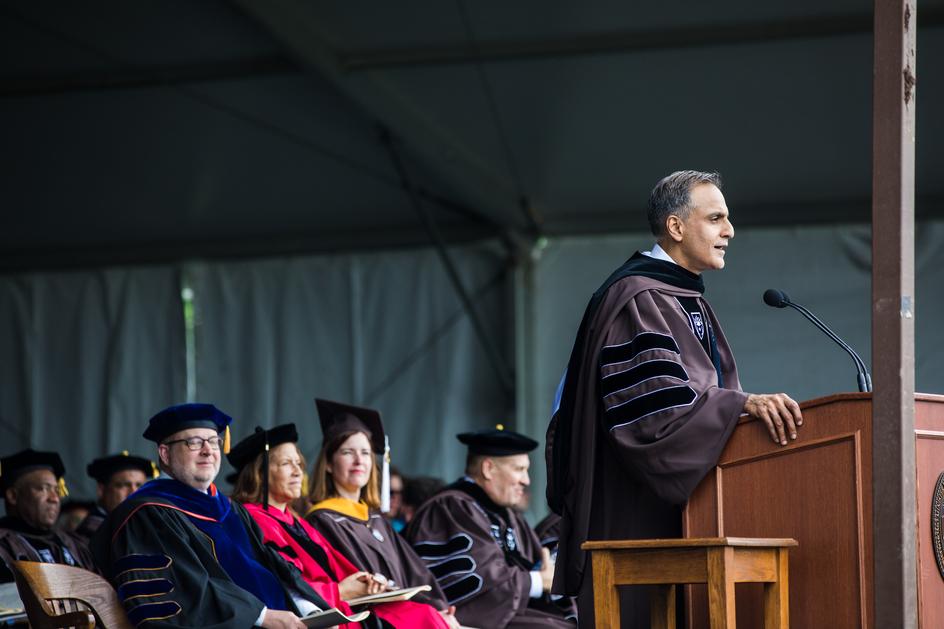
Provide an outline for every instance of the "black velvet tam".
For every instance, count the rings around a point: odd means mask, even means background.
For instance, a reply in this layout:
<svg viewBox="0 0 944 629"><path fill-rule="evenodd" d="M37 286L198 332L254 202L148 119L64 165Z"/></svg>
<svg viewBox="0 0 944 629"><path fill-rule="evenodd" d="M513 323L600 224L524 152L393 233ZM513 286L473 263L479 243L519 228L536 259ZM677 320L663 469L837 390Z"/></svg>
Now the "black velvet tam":
<svg viewBox="0 0 944 629"><path fill-rule="evenodd" d="M144 438L157 443L161 443L168 437L180 431L192 428L212 428L221 434L232 421L232 418L221 411L211 404L201 403L191 403L172 406L161 411L150 419L147 429L143 433Z"/></svg>
<svg viewBox="0 0 944 629"><path fill-rule="evenodd" d="M13 485L17 478L36 469L50 469L57 479L64 476L65 470L63 463L59 455L54 452L36 451L31 449L27 449L0 459L0 489L5 490Z"/></svg>
<svg viewBox="0 0 944 629"><path fill-rule="evenodd" d="M493 429L484 430L456 435L459 441L468 446L471 454L491 456L507 456L526 453L532 451L538 446L538 442L526 436L499 426Z"/></svg>
<svg viewBox="0 0 944 629"><path fill-rule="evenodd" d="M270 449L287 442L298 443L298 434L294 423L287 423L267 430L257 427L254 433L243 439L235 445L227 456L228 461L236 470L240 470L245 466L250 463L261 453L265 450L267 444Z"/></svg>
<svg viewBox="0 0 944 629"><path fill-rule="evenodd" d="M88 476L103 484L107 483L113 474L118 472L132 469L141 471L148 478L156 477L157 471L152 461L148 459L123 452L118 454L102 457L94 460L86 467Z"/></svg>

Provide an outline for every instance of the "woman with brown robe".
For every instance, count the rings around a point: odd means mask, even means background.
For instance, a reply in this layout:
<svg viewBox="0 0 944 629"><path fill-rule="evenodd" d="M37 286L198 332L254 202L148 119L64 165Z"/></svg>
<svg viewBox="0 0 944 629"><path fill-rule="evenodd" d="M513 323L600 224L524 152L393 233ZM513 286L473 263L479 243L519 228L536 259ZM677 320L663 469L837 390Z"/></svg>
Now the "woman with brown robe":
<svg viewBox="0 0 944 629"><path fill-rule="evenodd" d="M381 498L375 454L385 454L385 436L380 416L377 411L318 399L317 405L323 433L323 444L312 474L310 499L312 506L305 519L332 544L350 553L351 560L363 569L383 574L394 582L395 587L431 585L432 591L418 594L413 600L426 602L442 612L452 626L459 626L433 575L411 547L396 533L380 511Z"/></svg>

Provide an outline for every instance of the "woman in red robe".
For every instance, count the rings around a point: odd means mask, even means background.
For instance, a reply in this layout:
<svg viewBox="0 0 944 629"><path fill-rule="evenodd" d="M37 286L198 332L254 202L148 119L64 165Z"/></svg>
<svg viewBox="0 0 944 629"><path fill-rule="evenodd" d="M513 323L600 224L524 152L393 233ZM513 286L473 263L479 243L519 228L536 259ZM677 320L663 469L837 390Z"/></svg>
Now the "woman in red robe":
<svg viewBox="0 0 944 629"><path fill-rule="evenodd" d="M265 543L277 549L282 557L300 570L304 579L328 602L344 613L352 611L345 600L386 590L386 577L360 570L306 522L297 517L288 505L301 495L305 462L296 445L298 437L294 424L285 424L266 431L261 429L235 446L228 456L230 462L239 472L232 498L242 503L259 526ZM459 625L450 613L447 618L429 605L410 601L376 604L369 609L383 622L383 627L445 629ZM344 629L355 629L357 625L344 625ZM267 464L267 474L262 473Z"/></svg>

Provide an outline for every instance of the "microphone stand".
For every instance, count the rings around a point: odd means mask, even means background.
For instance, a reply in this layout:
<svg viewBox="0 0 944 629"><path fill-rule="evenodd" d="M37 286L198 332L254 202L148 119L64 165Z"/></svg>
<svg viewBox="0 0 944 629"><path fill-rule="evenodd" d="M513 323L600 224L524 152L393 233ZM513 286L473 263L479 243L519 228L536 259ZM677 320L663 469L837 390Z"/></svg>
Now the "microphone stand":
<svg viewBox="0 0 944 629"><path fill-rule="evenodd" d="M863 361L853 349L821 321L806 308L789 300L784 294L783 304L794 308L850 354L856 364L858 388L860 392L872 392L872 384L870 375L867 370Z"/></svg>

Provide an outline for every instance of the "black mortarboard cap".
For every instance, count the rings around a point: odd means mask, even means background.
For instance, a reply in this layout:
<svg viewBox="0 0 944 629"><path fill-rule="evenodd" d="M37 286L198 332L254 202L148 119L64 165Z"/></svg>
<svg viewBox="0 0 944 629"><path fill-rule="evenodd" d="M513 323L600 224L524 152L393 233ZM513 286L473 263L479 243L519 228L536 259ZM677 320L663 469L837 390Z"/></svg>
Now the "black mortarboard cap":
<svg viewBox="0 0 944 629"><path fill-rule="evenodd" d="M257 427L255 432L238 442L231 450L227 457L230 464L238 471L251 462L264 450L267 442L270 449L287 442L298 443L298 434L294 423L287 423L267 430Z"/></svg>
<svg viewBox="0 0 944 629"><path fill-rule="evenodd" d="M103 484L107 483L112 475L118 472L131 469L140 470L146 477L151 478L157 475L156 467L152 461L142 457L130 455L126 451L121 453L95 459L86 467L88 476Z"/></svg>
<svg viewBox="0 0 944 629"><path fill-rule="evenodd" d="M457 435L459 441L467 445L471 454L491 456L507 456L526 453L532 451L538 446L538 442L522 434L505 429L500 423L496 428L465 433Z"/></svg>
<svg viewBox="0 0 944 629"><path fill-rule="evenodd" d="M385 450L385 435L380 413L376 410L320 399L315 399L324 438L324 443L331 441L335 436L348 432L364 432L369 438L373 451L378 454L383 454Z"/></svg>
<svg viewBox="0 0 944 629"><path fill-rule="evenodd" d="M0 489L5 490L13 485L17 478L36 469L50 469L58 480L64 476L65 470L63 463L59 455L54 452L36 451L32 449L26 449L0 459Z"/></svg>
<svg viewBox="0 0 944 629"><path fill-rule="evenodd" d="M211 428L220 433L224 432L232 421L231 417L222 412L213 405L204 403L189 403L169 407L159 412L150 419L147 429L143 433L144 438L159 443L163 442L166 438L180 431L192 428Z"/></svg>

